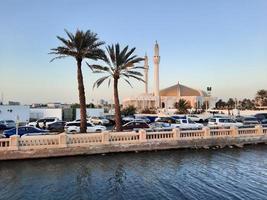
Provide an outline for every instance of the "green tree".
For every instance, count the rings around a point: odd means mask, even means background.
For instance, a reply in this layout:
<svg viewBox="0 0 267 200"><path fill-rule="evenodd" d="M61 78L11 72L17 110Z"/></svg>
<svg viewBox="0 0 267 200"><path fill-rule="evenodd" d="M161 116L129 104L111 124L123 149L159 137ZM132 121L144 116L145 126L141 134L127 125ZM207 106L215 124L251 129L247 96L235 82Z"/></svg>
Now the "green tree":
<svg viewBox="0 0 267 200"><path fill-rule="evenodd" d="M189 103L189 102L184 99L180 99L179 101L174 103L174 107L177 109L176 114L186 114L188 113L188 109L192 108L191 107Z"/></svg>
<svg viewBox="0 0 267 200"><path fill-rule="evenodd" d="M128 116L136 114L136 109L137 111L136 107L135 107L131 105L130 105L126 107L121 110L121 114L125 116Z"/></svg>
<svg viewBox="0 0 267 200"><path fill-rule="evenodd" d="M215 107L218 109L224 109L226 106L227 105L226 102L225 102L221 99L220 99L216 102Z"/></svg>
<svg viewBox="0 0 267 200"><path fill-rule="evenodd" d="M227 108L229 109L233 109L235 106L235 100L234 102L233 98L229 98L229 100L227 102Z"/></svg>
<svg viewBox="0 0 267 200"><path fill-rule="evenodd" d="M262 89L258 91L257 90L255 101L256 99L257 103L261 106L267 106L267 90Z"/></svg>
<svg viewBox="0 0 267 200"><path fill-rule="evenodd" d="M242 109L249 109L247 110L255 109L255 105L254 102L249 99L245 99L247 98L243 99L240 103L241 110Z"/></svg>
<svg viewBox="0 0 267 200"><path fill-rule="evenodd" d="M106 80L108 80L108 87L113 79L114 105L115 103L115 113L116 131L122 131L121 113L120 106L118 90L118 84L121 79L125 81L132 87L132 86L129 80L131 78L144 82L142 78L143 74L135 70L139 69L143 69L145 67L136 66L134 65L145 59L133 54L135 50L135 47L129 50L127 46L121 50L119 44L115 44L106 48L107 52L102 58L105 64L101 65L87 65L96 73L105 73L106 75L100 78L94 83L94 87L98 87Z"/></svg>
<svg viewBox="0 0 267 200"><path fill-rule="evenodd" d="M94 33L89 30L85 32L78 29L74 35L66 30L65 31L68 37L67 39L57 36L57 37L63 45L52 49L50 53L57 56L50 61L62 58L68 57L72 57L76 60L77 68L77 74L78 86L80 106L80 117L81 121L80 130L82 133L86 132L86 103L84 87L82 69L82 62L85 58L93 60L96 60L103 56L104 52L100 47L105 43L100 41L96 33Z"/></svg>

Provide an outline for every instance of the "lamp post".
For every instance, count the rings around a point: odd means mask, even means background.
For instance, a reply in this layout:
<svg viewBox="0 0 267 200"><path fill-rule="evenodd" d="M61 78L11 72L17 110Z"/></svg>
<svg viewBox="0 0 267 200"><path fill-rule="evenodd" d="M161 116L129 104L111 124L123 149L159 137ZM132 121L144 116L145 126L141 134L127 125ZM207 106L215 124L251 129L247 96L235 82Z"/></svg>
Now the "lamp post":
<svg viewBox="0 0 267 200"><path fill-rule="evenodd" d="M16 135L18 135L18 131L19 123L19 115L17 115L16 120Z"/></svg>

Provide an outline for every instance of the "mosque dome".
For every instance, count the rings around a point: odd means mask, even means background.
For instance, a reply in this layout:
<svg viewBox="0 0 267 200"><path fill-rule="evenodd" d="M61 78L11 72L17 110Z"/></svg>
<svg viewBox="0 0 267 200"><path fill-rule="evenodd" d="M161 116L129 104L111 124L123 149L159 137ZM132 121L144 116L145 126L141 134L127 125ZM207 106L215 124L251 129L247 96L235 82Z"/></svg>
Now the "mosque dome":
<svg viewBox="0 0 267 200"><path fill-rule="evenodd" d="M160 90L160 96L192 96L200 96L204 97L208 96L207 93L201 90L194 89L184 85L182 85L178 83L178 84L168 87L164 89Z"/></svg>

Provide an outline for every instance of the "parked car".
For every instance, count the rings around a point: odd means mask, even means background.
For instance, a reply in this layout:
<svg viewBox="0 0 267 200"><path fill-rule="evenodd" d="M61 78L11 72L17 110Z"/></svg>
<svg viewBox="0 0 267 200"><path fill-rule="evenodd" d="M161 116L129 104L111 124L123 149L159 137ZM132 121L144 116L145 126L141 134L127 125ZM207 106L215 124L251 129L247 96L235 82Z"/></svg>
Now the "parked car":
<svg viewBox="0 0 267 200"><path fill-rule="evenodd" d="M15 121L11 120L1 120L0 123L0 125L4 125L6 129L10 129L16 127L16 125Z"/></svg>
<svg viewBox="0 0 267 200"><path fill-rule="evenodd" d="M209 119L208 124L209 127L227 127L234 126L239 127L243 126L243 123L239 122L237 122L234 120L230 118L224 117L213 117Z"/></svg>
<svg viewBox="0 0 267 200"><path fill-rule="evenodd" d="M115 116L113 115L105 115L105 118L109 120L109 125L108 123L109 126L114 125L115 125Z"/></svg>
<svg viewBox="0 0 267 200"><path fill-rule="evenodd" d="M263 119L261 122L261 124L265 126L266 124L267 126L267 119Z"/></svg>
<svg viewBox="0 0 267 200"><path fill-rule="evenodd" d="M90 117L89 120L90 122L96 125L108 125L110 123L109 120L103 117Z"/></svg>
<svg viewBox="0 0 267 200"><path fill-rule="evenodd" d="M171 118L176 119L187 119L187 116L185 115L173 115L175 116L171 116Z"/></svg>
<svg viewBox="0 0 267 200"><path fill-rule="evenodd" d="M259 122L257 118L253 116L246 116L248 117L242 116L240 116L236 118L236 121L239 122L243 123L243 125L255 125L259 124Z"/></svg>
<svg viewBox="0 0 267 200"><path fill-rule="evenodd" d="M151 123L150 119L148 117L142 116L137 116L136 115L135 120L141 120L147 123L147 124Z"/></svg>
<svg viewBox="0 0 267 200"><path fill-rule="evenodd" d="M65 121L58 121L50 124L48 124L47 129L51 132L64 132L64 128L66 123Z"/></svg>
<svg viewBox="0 0 267 200"><path fill-rule="evenodd" d="M171 131L173 129L169 123L158 122L154 122L148 125L150 126L150 127L148 131Z"/></svg>
<svg viewBox="0 0 267 200"><path fill-rule="evenodd" d="M267 119L267 113L257 113L259 114L255 114L254 117L256 117L260 123L263 119L264 120Z"/></svg>
<svg viewBox="0 0 267 200"><path fill-rule="evenodd" d="M66 133L79 133L80 131L80 122L77 122L73 121L75 122L70 122L66 123L65 128L64 128ZM87 128L86 132L88 133L97 132L101 132L106 130L106 127L105 126L97 125L92 124L94 123L87 122Z"/></svg>
<svg viewBox="0 0 267 200"><path fill-rule="evenodd" d="M188 118L195 122L197 122L202 123L207 121L208 119L208 117L201 116L199 115L191 114L187 116L189 117Z"/></svg>
<svg viewBox="0 0 267 200"><path fill-rule="evenodd" d="M136 118L133 116L125 116L127 117L123 117L122 120L123 123L126 123L134 120Z"/></svg>
<svg viewBox="0 0 267 200"><path fill-rule="evenodd" d="M175 123L170 124L172 128L188 129L201 129L203 128L203 124L199 123L197 123L195 122L190 119L177 119Z"/></svg>
<svg viewBox="0 0 267 200"><path fill-rule="evenodd" d="M41 129L33 127L27 126L21 126L23 127L18 127L18 135L21 136L27 134L27 135L46 134L49 132L46 130ZM2 133L6 136L4 137L9 137L13 135L16 135L16 128L11 128L13 129L6 130Z"/></svg>
<svg viewBox="0 0 267 200"><path fill-rule="evenodd" d="M165 123L174 124L176 123L176 119L171 117L157 117L155 120L155 122L161 122Z"/></svg>
<svg viewBox="0 0 267 200"><path fill-rule="evenodd" d="M144 121L140 121L136 120L138 121L132 121L127 123L123 125L123 131L128 131L126 130L130 131L128 130L138 131L140 129L145 129L150 128L148 124Z"/></svg>
<svg viewBox="0 0 267 200"><path fill-rule="evenodd" d="M2 131L8 129L6 126L7 125L1 124L0 125L0 131Z"/></svg>
<svg viewBox="0 0 267 200"><path fill-rule="evenodd" d="M60 118L54 117L45 117L47 118L43 118L36 121L37 122L32 122L28 123L28 126L31 126L39 128L46 128L48 127L48 125L61 120L58 119ZM45 124L45 127L44 126Z"/></svg>

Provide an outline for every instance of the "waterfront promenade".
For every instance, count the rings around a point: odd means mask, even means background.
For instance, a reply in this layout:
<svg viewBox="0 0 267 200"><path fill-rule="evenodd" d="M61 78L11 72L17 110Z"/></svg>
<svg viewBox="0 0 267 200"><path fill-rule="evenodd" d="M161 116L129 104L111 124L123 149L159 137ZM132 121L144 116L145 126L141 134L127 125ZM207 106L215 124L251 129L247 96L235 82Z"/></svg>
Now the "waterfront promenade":
<svg viewBox="0 0 267 200"><path fill-rule="evenodd" d="M156 132L146 132L145 130L141 130L138 132L109 132L86 134L67 134L63 133L56 135L30 136L22 137L16 136L11 136L10 138L0 139L0 159L3 160L20 159L37 158L54 157L69 156L89 154L98 154L118 152L142 151L160 150L186 148L204 148L232 146L241 146L248 144L267 143L267 127L257 126L253 128L238 128L234 127L221 129L210 129L206 127L201 130L187 130L173 129L172 131Z"/></svg>

